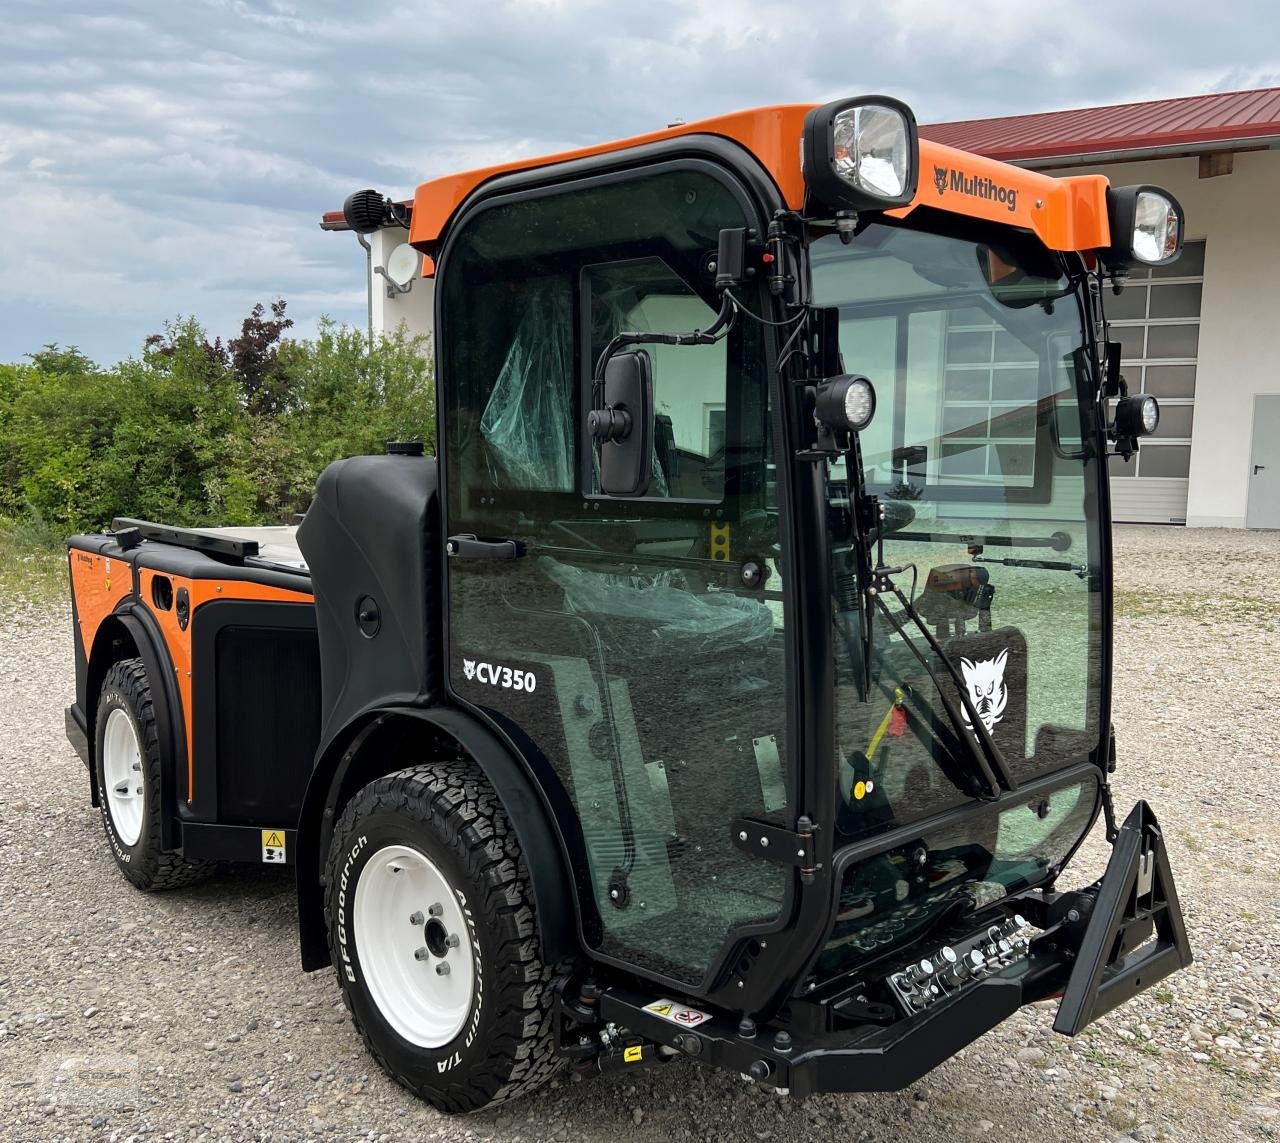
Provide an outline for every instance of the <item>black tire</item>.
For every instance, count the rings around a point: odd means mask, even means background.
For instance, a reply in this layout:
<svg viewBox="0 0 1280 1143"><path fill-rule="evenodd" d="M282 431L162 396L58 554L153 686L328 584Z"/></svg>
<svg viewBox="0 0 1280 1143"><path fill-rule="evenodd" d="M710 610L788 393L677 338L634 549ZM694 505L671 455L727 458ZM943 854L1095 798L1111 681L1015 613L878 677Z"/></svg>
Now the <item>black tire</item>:
<svg viewBox="0 0 1280 1143"><path fill-rule="evenodd" d="M155 891L190 885L210 875L216 866L210 862L185 860L181 854L161 851L161 824L160 769L162 761L153 705L146 673L140 658L115 662L107 673L100 692L95 723L94 775L105 832L116 864L127 879L140 890ZM125 843L112 817L105 773L104 744L109 716L116 709L122 710L131 722L141 756L140 788L144 791L140 830L133 844Z"/></svg>
<svg viewBox="0 0 1280 1143"><path fill-rule="evenodd" d="M440 1110L453 1113L470 1112L526 1094L550 1079L561 1066L553 1047L552 1000L553 970L542 962L528 870L514 832L495 792L481 773L468 762L451 760L414 766L370 783L351 798L336 827L327 861L325 908L330 950L347 1007L369 1051L391 1077ZM382 1014L365 981L355 923L355 892L372 856L388 845L413 846L434 864L468 911L476 981L466 1018L454 1039L436 1048L424 1048L402 1037Z"/></svg>

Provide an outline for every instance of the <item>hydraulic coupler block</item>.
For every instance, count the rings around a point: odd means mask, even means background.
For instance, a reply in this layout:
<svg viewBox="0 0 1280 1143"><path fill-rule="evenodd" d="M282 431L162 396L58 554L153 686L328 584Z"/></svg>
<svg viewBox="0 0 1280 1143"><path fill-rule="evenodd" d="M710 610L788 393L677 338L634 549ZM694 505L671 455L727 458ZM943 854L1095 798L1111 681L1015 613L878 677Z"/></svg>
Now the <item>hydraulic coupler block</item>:
<svg viewBox="0 0 1280 1143"><path fill-rule="evenodd" d="M890 974L886 979L886 983L907 1015L919 1012L971 983L989 976L1026 957L1029 949L1029 940L1021 934L1027 923L1020 915L1015 915L953 945L943 945L927 957L917 960Z"/></svg>

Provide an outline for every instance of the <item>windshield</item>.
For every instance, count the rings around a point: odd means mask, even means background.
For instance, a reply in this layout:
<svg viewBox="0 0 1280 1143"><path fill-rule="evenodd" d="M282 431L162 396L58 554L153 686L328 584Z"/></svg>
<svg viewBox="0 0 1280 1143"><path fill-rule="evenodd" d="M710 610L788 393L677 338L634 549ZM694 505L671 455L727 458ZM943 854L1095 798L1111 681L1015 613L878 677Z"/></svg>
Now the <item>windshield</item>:
<svg viewBox="0 0 1280 1143"><path fill-rule="evenodd" d="M954 666L972 705L1016 783L1086 760L1098 740L1100 625L1096 455L1081 438L1081 399L1087 394L1082 307L1060 260L1029 236L1002 234L965 239L873 222L845 246L834 234L811 246L814 303L840 307L840 346L846 370L867 375L877 388L877 412L859 439L867 490L881 499L884 565L904 569L893 577ZM843 458L827 465L837 656L836 726L842 803L837 842L845 843L965 803L974 793L971 717L942 661L898 603L889 600L902 631L883 614L862 616L848 518L849 475ZM957 716L945 712L937 687L945 687Z"/></svg>

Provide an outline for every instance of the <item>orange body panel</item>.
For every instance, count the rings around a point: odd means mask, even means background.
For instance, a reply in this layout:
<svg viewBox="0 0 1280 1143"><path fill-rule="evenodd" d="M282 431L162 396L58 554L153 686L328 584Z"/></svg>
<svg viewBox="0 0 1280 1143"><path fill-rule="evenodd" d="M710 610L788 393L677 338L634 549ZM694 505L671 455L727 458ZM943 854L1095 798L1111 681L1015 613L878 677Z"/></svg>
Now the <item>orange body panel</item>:
<svg viewBox="0 0 1280 1143"><path fill-rule="evenodd" d="M192 705L192 660L191 637L196 612L203 604L216 600L237 600L314 603L312 594L238 580L223 581L208 579L189 580L170 575L175 595L179 588L186 588L189 594L191 620L184 631L179 626L175 610L161 611L150 608L162 632L174 670L181 702L187 753L187 800L191 801L194 794L194 761ZM158 574L168 574L144 568L140 570L140 591L144 602L151 599L151 581Z"/></svg>
<svg viewBox="0 0 1280 1143"><path fill-rule="evenodd" d="M215 600L236 600L313 603L313 594L240 580L188 579L143 567L139 569L139 590L141 598L160 628L174 672L181 703L187 754L187 799L191 800L194 790L194 761L192 707L192 622L183 631L179 625L175 609L161 610L153 606L152 582L157 575L164 575L172 582L174 594L182 587L189 593L191 620L201 606ZM76 549L70 552L71 581L85 656L91 656L95 637L103 621L132 590L132 566L126 561Z"/></svg>
<svg viewBox="0 0 1280 1143"><path fill-rule="evenodd" d="M128 562L77 549L68 551L72 592L76 607L76 615L85 655L91 655L94 640L100 626L132 588L132 568Z"/></svg>
<svg viewBox="0 0 1280 1143"><path fill-rule="evenodd" d="M735 113L548 156L524 158L502 164L438 178L419 186L415 195L410 232L410 243L428 245L437 242L458 206L481 184L501 174L532 169L627 149L690 134L715 134L743 145L772 174L788 205L797 210L803 205L804 187L799 165L801 129L810 105L775 106Z"/></svg>
<svg viewBox="0 0 1280 1143"><path fill-rule="evenodd" d="M920 139L920 178L915 200L910 206L889 213L902 217L920 205L1033 230L1050 249L1083 251L1110 245L1105 196L1107 181L1104 176L1072 176L1056 178ZM660 131L542 157L532 157L435 179L418 186L411 220L410 241L423 250L433 250L458 208L475 189L496 176L624 150L684 135L718 135L742 145L769 171L789 208L804 209L805 184L800 162L803 121L812 106L795 104L767 107L679 125ZM951 170L962 171L964 180L976 179L975 194L952 188ZM987 181L996 187L992 197L983 196ZM424 264L424 277L435 272L430 261ZM940 188L939 169L946 172L945 189ZM1009 191L1014 191L1015 208L1009 209ZM1000 187L1007 191L1003 200L998 197Z"/></svg>
<svg viewBox="0 0 1280 1143"><path fill-rule="evenodd" d="M1108 182L1105 176L1089 175L1057 178L1011 165L921 139L919 184L913 204L889 215L904 216L921 205L1032 230L1048 248L1061 251L1088 251L1110 245L1106 197Z"/></svg>

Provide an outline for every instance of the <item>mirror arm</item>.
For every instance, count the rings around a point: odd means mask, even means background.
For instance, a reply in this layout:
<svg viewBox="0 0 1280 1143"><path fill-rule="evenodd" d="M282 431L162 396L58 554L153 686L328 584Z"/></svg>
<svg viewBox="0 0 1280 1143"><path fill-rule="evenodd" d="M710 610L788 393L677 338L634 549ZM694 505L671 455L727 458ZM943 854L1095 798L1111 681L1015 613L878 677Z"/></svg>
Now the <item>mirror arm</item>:
<svg viewBox="0 0 1280 1143"><path fill-rule="evenodd" d="M722 299L721 308L714 322L704 330L696 330L686 333L664 333L645 331L620 332L607 344L597 361L593 375L593 387L603 383L605 369L609 360L626 346L645 344L684 345L704 345L716 343L726 332L736 311L736 303L726 291Z"/></svg>

